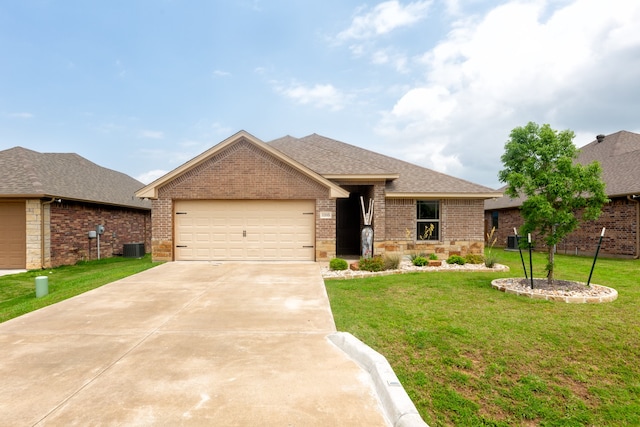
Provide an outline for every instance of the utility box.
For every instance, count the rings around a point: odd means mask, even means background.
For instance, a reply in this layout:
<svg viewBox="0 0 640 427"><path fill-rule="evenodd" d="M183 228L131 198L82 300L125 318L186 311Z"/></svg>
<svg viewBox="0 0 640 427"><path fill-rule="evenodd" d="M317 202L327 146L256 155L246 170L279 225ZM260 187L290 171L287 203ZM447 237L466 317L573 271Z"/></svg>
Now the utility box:
<svg viewBox="0 0 640 427"><path fill-rule="evenodd" d="M507 236L507 249L512 250L517 250L519 247L519 243L523 238L526 239L526 236L521 236L509 235L511 236Z"/></svg>
<svg viewBox="0 0 640 427"><path fill-rule="evenodd" d="M39 276L35 278L35 284L36 298L39 298L48 295L49 291L48 290L48 276Z"/></svg>
<svg viewBox="0 0 640 427"><path fill-rule="evenodd" d="M123 257L130 258L142 258L145 254L145 248L144 243L130 243L128 244L124 244L123 249Z"/></svg>

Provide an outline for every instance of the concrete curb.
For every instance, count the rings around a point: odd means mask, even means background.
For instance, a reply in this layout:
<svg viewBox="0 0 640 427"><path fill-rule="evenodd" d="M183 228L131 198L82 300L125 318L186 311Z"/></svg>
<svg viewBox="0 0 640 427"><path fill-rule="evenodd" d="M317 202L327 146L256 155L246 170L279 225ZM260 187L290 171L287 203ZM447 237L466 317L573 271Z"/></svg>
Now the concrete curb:
<svg viewBox="0 0 640 427"><path fill-rule="evenodd" d="M375 390L381 401L386 416L391 422L393 427L428 427L419 414L415 406L407 394L385 357L368 346L349 333L337 332L326 336L330 341L343 351L369 373L374 383Z"/></svg>

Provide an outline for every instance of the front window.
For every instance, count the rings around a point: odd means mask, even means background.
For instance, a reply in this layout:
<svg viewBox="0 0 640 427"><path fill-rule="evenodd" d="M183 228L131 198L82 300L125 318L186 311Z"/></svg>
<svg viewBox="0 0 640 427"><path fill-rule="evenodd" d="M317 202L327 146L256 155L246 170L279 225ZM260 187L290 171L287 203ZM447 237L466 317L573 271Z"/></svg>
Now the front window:
<svg viewBox="0 0 640 427"><path fill-rule="evenodd" d="M425 200L419 200L417 203L417 232L418 240L439 240L440 223L439 208L439 201Z"/></svg>
<svg viewBox="0 0 640 427"><path fill-rule="evenodd" d="M492 211L491 220L492 218L492 228L497 229L498 229L499 217L499 212L497 211Z"/></svg>

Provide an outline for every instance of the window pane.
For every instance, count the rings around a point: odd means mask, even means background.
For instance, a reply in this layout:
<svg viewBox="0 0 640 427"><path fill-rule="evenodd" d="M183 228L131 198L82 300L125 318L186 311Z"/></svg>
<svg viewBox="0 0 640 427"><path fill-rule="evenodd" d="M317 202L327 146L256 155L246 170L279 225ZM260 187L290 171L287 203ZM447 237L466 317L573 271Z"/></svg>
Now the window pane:
<svg viewBox="0 0 640 427"><path fill-rule="evenodd" d="M439 201L417 201L417 219L439 219Z"/></svg>
<svg viewBox="0 0 640 427"><path fill-rule="evenodd" d="M439 240L439 222L424 221L426 222L417 222L417 232L418 240ZM431 229L432 224L433 228Z"/></svg>
<svg viewBox="0 0 640 427"><path fill-rule="evenodd" d="M492 211L492 227L496 229L498 229L499 216L499 212L497 211Z"/></svg>

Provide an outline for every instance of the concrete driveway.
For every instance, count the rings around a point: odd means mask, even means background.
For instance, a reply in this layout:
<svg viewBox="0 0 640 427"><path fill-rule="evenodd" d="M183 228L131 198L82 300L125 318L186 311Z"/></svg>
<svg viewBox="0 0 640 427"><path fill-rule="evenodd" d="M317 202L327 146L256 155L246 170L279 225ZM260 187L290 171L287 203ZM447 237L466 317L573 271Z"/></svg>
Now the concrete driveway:
<svg viewBox="0 0 640 427"><path fill-rule="evenodd" d="M37 425L171 425L388 426L369 374L327 339L335 327L318 265L313 263L263 263L229 264L173 262L165 264L59 303L0 324L0 425L14 426Z"/></svg>

